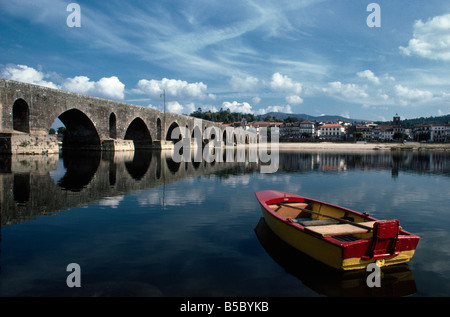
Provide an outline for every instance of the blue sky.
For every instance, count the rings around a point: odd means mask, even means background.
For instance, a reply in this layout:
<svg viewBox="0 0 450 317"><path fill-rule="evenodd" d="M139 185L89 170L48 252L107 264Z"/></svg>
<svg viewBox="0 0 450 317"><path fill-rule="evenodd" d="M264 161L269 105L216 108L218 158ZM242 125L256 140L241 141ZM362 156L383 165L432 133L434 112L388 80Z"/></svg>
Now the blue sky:
<svg viewBox="0 0 450 317"><path fill-rule="evenodd" d="M67 8L71 1L53 0L23 0L18 1L0 1L0 77L7 78L158 109L163 109L162 90L166 90L167 109L173 112L189 114L198 108L216 110L221 108L258 114L276 111L314 115L329 114L372 120L389 120L397 113L403 118L450 114L450 1L355 0L223 1L204 0L100 1L72 1L80 6L81 27L69 27L66 20L71 13ZM370 3L379 4L381 27L369 27L366 20L371 13L366 10Z"/></svg>

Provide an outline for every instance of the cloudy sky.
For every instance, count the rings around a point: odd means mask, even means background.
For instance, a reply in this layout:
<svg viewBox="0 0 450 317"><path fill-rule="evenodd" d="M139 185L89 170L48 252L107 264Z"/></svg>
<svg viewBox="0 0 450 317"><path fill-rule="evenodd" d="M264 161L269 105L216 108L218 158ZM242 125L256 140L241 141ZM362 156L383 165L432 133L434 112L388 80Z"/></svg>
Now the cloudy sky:
<svg viewBox="0 0 450 317"><path fill-rule="evenodd" d="M90 1L76 1L79 8L68 6L72 1L52 0L23 0L19 1L0 1L0 77L6 78L159 109L163 108L161 93L165 88L168 111L188 114L198 108L216 110L221 108L258 114L276 111L314 115L329 114L372 120L389 120L397 113L403 118L450 114L450 2L439 0L381 0L375 1L353 0L238 0L216 1L212 0ZM370 3L378 3L380 10L367 11ZM381 22L380 27L368 27L367 19L372 22ZM380 19L371 19L378 11Z"/></svg>

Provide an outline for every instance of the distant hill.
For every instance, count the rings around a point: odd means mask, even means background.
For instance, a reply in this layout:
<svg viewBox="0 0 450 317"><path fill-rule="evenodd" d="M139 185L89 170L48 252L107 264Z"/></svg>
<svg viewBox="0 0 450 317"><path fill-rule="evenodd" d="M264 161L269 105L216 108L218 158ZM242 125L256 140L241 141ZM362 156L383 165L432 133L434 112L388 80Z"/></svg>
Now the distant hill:
<svg viewBox="0 0 450 317"><path fill-rule="evenodd" d="M294 114L290 113L274 112L270 112L266 114L261 116L261 118L265 118L267 115L271 115L274 118L279 120L283 120L288 118L289 117L296 117L296 118L310 121L315 122L313 121L324 122L335 122L339 120L340 120L348 122L357 122L366 121L368 120L360 119L356 119L346 118L342 116L334 115L313 116L305 114Z"/></svg>

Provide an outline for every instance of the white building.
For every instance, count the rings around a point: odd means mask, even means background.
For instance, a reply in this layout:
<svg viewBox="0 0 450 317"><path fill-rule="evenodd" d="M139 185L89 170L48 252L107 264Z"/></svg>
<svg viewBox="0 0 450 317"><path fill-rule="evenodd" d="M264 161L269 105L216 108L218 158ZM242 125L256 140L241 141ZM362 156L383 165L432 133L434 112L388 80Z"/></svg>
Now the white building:
<svg viewBox="0 0 450 317"><path fill-rule="evenodd" d="M320 133L320 138L325 139L334 140L338 139L342 139L345 134L345 130L343 126L342 126L338 124L328 123L323 125L319 127Z"/></svg>
<svg viewBox="0 0 450 317"><path fill-rule="evenodd" d="M301 121L299 125L301 135L304 136L313 137L315 133L315 126L313 122L307 121Z"/></svg>
<svg viewBox="0 0 450 317"><path fill-rule="evenodd" d="M448 124L431 124L430 131L430 141L435 142L445 142L449 140L447 135L448 131Z"/></svg>

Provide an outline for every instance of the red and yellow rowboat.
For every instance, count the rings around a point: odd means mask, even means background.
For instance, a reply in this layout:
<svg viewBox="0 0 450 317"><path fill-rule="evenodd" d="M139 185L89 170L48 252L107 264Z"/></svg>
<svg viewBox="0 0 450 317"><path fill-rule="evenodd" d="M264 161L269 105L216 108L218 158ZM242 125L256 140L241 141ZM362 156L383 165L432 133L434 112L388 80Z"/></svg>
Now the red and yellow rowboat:
<svg viewBox="0 0 450 317"><path fill-rule="evenodd" d="M379 267L408 262L413 256L420 237L406 231L400 227L398 220L378 220L365 213L360 213L346 208L304 197L279 191L268 190L255 193L261 207L265 221L271 230L284 241L293 247L317 260L337 269L346 270L364 269L371 263L376 263Z"/></svg>

